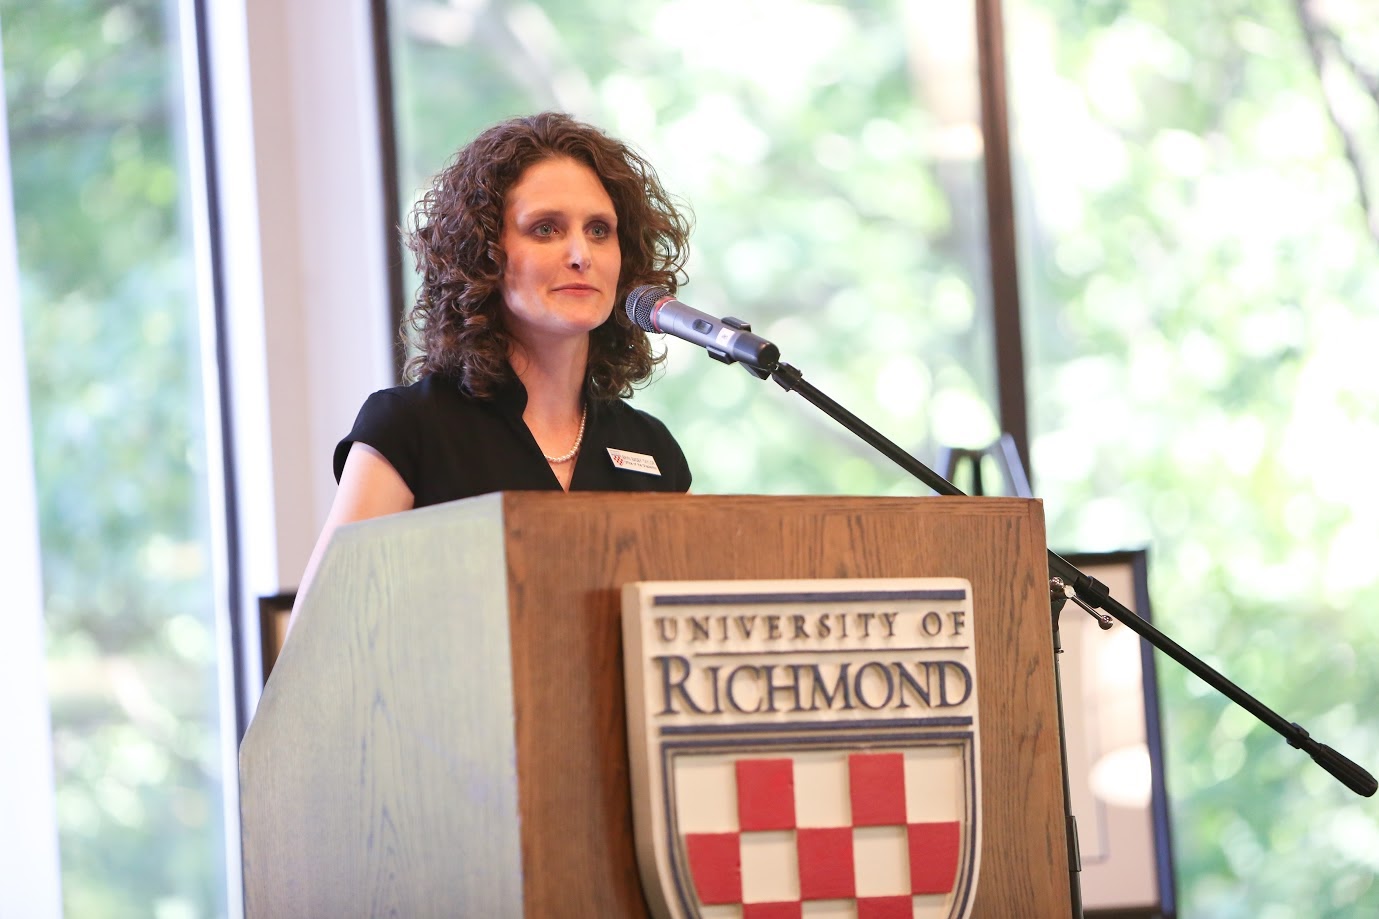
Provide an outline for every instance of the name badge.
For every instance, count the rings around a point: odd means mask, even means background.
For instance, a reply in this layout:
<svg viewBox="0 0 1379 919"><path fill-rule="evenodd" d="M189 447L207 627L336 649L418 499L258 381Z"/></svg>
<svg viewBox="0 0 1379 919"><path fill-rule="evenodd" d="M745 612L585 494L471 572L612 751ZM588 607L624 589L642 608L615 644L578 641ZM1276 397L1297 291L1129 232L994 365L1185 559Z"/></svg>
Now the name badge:
<svg viewBox="0 0 1379 919"><path fill-rule="evenodd" d="M615 467L622 469L658 476L661 474L653 456L639 453L611 448L607 448L608 453Z"/></svg>

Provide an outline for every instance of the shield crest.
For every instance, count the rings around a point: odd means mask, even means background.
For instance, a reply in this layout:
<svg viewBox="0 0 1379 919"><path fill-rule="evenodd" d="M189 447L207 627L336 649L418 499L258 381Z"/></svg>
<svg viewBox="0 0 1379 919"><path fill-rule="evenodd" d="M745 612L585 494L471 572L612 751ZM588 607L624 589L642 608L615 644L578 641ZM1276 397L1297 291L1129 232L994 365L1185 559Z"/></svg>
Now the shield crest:
<svg viewBox="0 0 1379 919"><path fill-rule="evenodd" d="M623 612L630 759L639 866L652 913L665 919L825 917L956 919L970 915L980 854L980 772L975 640L970 584L960 578L788 581L646 582L625 586Z"/></svg>

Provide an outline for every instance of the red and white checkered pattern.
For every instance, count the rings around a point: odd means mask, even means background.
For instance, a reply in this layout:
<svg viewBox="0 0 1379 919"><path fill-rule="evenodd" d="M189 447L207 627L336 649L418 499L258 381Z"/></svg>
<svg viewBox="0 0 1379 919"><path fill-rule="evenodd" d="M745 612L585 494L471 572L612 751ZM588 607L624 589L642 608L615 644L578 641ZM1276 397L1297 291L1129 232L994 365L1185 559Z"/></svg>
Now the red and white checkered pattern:
<svg viewBox="0 0 1379 919"><path fill-rule="evenodd" d="M856 917L860 919L893 919L949 915L962 845L962 810L969 791L964 788L961 753L955 747L933 747L891 752L848 753L844 752L795 753L789 758L680 757L675 766L677 819L702 917L764 919Z"/></svg>

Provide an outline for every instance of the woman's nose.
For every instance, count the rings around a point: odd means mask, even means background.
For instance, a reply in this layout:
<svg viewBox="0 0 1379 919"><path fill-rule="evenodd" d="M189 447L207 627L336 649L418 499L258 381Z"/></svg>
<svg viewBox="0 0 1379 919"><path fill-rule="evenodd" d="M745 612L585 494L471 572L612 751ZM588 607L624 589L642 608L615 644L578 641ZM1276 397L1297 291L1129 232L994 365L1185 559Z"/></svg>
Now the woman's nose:
<svg viewBox="0 0 1379 919"><path fill-rule="evenodd" d="M572 237L568 255L569 267L580 270L588 268L591 263L591 254L588 241L577 235Z"/></svg>

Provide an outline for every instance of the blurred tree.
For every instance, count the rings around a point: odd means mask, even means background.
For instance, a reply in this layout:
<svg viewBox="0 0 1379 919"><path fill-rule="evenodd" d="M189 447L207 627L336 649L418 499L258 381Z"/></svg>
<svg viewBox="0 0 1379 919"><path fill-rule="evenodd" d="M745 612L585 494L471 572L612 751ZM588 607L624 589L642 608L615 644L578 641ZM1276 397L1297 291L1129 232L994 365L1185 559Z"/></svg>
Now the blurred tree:
<svg viewBox="0 0 1379 919"><path fill-rule="evenodd" d="M1366 22L1368 12L1359 4L1322 5L1312 0L1294 0L1300 25L1316 72L1326 109L1342 144L1346 159L1355 175L1357 195L1372 237L1379 244L1379 208L1374 197L1379 193L1379 168L1376 164L1374 127L1379 109L1379 61L1373 58L1373 22Z"/></svg>
<svg viewBox="0 0 1379 919"><path fill-rule="evenodd" d="M1149 543L1159 625L1274 709L1372 769L1379 764L1379 727L1361 714L1379 703L1379 678L1361 649L1376 647L1379 580L1371 558L1379 531L1379 490L1369 457L1379 445L1379 388L1369 367L1379 335L1379 266L1364 187L1379 159L1379 110L1369 89L1379 54L1379 15L1362 3L1227 2L1215 4L1010 0L1007 33L1023 219L1022 283L1032 371L1034 473L1048 502L1050 542L1079 550ZM1379 823L1370 807L1270 732L1167 660L1160 660L1182 915L1209 917L1331 917L1379 914Z"/></svg>
<svg viewBox="0 0 1379 919"><path fill-rule="evenodd" d="M549 108L568 110L643 148L669 187L699 214L686 298L703 311L747 317L819 386L911 450L932 456L941 443L976 447L995 438L995 375L989 342L982 168L972 3L932 5L921 16L911 4L839 4L789 0L641 2L611 4L493 2L466 6L401 0L390 3L403 187L410 195L477 131L506 117ZM678 432L702 492L919 493L926 491L814 410L676 341L664 383L640 397Z"/></svg>
<svg viewBox="0 0 1379 919"><path fill-rule="evenodd" d="M83 917L214 916L225 912L224 850L213 597L199 334L179 66L179 26L173 9L156 0L0 0L11 157L39 508L64 901L68 914Z"/></svg>

